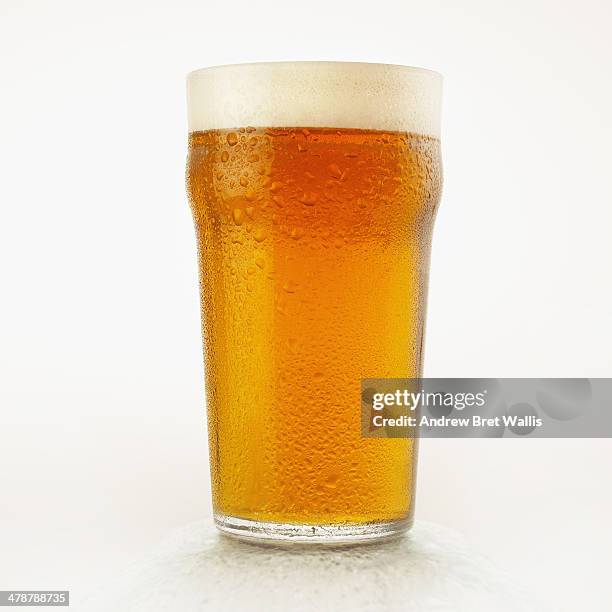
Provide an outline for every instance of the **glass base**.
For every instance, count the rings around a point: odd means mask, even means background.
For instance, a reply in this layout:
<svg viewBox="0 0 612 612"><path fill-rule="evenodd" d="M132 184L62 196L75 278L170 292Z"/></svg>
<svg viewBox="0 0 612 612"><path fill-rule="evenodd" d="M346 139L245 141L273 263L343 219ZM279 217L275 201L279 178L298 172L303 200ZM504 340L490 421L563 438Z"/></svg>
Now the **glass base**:
<svg viewBox="0 0 612 612"><path fill-rule="evenodd" d="M335 525L334 524L322 525L292 524L259 521L239 518L215 513L214 520L216 527L223 532L235 537L251 541L268 541L276 543L291 542L326 544L350 544L375 541L383 539L396 537L407 531L412 525L412 518L368 523Z"/></svg>

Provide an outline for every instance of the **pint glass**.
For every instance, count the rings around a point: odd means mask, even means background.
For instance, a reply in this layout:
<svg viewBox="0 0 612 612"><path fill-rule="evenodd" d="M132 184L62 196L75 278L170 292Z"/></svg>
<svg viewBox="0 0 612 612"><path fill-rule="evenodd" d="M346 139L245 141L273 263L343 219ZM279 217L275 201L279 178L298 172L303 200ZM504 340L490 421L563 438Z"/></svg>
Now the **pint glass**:
<svg viewBox="0 0 612 612"><path fill-rule="evenodd" d="M297 62L225 66L198 70L188 76L189 147L187 183L198 247L208 424L214 519L220 530L254 538L326 541L371 539L395 534L409 528L415 507L416 439L375 439L361 437L360 379L365 378L413 378L421 376L429 256L432 228L441 190L439 127L441 77L427 70L392 65L322 62Z"/></svg>

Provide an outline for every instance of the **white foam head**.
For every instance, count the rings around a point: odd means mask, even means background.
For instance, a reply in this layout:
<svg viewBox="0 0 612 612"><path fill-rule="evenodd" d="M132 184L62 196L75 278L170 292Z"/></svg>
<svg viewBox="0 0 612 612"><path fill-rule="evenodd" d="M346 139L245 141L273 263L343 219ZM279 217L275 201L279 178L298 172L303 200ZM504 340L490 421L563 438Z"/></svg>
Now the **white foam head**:
<svg viewBox="0 0 612 612"><path fill-rule="evenodd" d="M279 62L231 65L201 69L190 73L187 78L189 130L196 131L245 127L318 127L367 129L410 132L439 137L440 127L441 75L425 69L383 64L332 62Z"/></svg>

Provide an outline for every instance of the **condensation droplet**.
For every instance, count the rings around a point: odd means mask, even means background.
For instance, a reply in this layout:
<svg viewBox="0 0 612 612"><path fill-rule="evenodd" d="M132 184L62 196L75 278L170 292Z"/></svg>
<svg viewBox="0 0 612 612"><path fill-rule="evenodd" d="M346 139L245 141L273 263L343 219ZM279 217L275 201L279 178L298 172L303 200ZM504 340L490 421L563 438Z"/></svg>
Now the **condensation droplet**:
<svg viewBox="0 0 612 612"><path fill-rule="evenodd" d="M338 165L334 164L330 164L327 169L332 177L338 180L342 178L342 172L338 166Z"/></svg>
<svg viewBox="0 0 612 612"><path fill-rule="evenodd" d="M229 132L226 137L227 143L231 146L235 146L239 141L238 135L234 132Z"/></svg>
<svg viewBox="0 0 612 612"><path fill-rule="evenodd" d="M316 202L318 198L318 194L314 192L304 192L302 196L301 196L299 200L305 205L309 206L313 206Z"/></svg>
<svg viewBox="0 0 612 612"><path fill-rule="evenodd" d="M264 228L259 227L258 226L253 233L253 238L258 242L262 242L266 239L267 235L267 233Z"/></svg>
<svg viewBox="0 0 612 612"><path fill-rule="evenodd" d="M235 209L234 209L232 214L234 222L237 225L242 225L242 224L244 220L244 214L242 210L238 208L237 208Z"/></svg>

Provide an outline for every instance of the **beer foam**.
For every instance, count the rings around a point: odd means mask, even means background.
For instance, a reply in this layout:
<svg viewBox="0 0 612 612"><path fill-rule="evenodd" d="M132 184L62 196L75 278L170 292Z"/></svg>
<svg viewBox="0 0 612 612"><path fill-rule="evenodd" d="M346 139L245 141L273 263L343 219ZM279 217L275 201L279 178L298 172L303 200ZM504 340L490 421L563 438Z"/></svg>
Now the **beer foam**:
<svg viewBox="0 0 612 612"><path fill-rule="evenodd" d="M230 65L200 69L190 73L187 78L189 131L198 131L247 127L309 127L350 128L409 132L438 137L440 130L441 74L424 69L383 64L331 62L279 62Z"/></svg>

